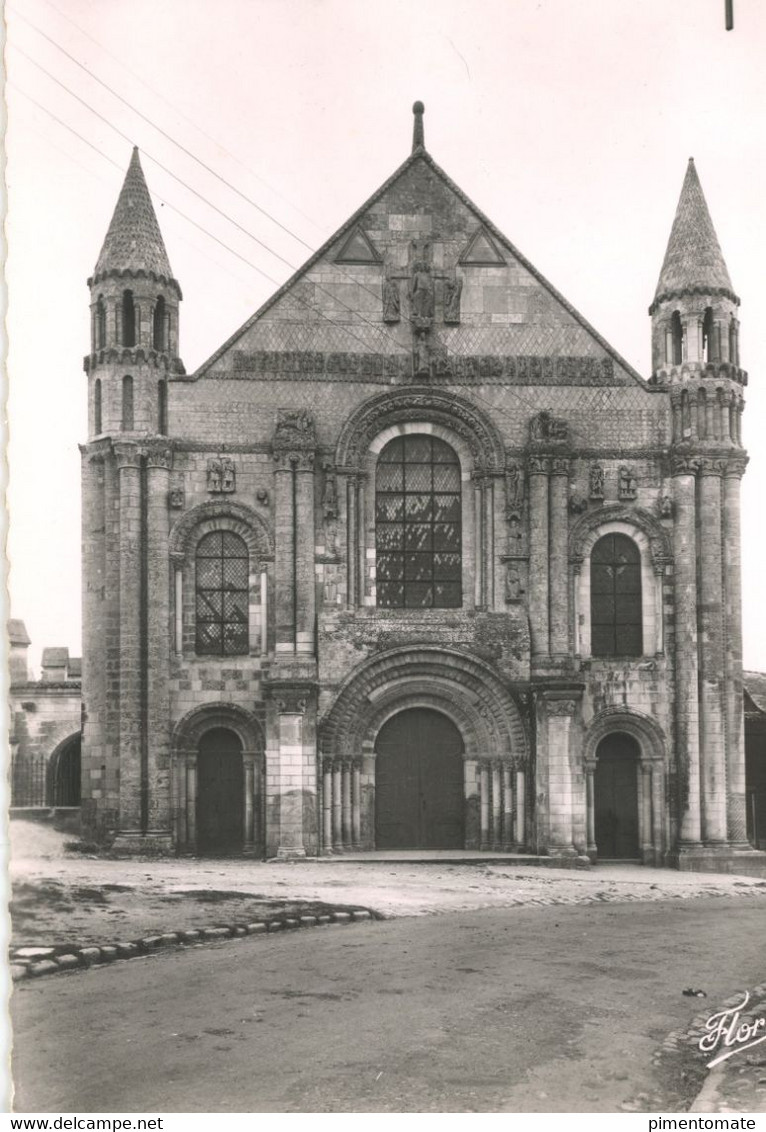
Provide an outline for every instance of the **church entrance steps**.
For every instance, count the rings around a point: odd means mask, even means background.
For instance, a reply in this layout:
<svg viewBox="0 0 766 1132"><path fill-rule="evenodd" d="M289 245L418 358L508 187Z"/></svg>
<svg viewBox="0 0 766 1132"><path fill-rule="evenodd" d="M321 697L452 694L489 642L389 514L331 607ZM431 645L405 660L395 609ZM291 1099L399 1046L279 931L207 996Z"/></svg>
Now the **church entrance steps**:
<svg viewBox="0 0 766 1132"><path fill-rule="evenodd" d="M322 863L349 863L382 864L398 863L447 865L496 864L516 866L535 866L551 868L586 869L591 867L591 861L585 856L551 856L506 852L446 849L442 850L396 850L357 851L313 859Z"/></svg>

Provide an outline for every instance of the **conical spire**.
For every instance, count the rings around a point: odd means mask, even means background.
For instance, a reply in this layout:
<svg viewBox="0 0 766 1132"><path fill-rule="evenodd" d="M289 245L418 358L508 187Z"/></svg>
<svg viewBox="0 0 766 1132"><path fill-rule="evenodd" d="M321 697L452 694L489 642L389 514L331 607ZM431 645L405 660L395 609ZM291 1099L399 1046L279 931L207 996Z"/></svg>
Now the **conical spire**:
<svg viewBox="0 0 766 1132"><path fill-rule="evenodd" d="M727 292L734 298L733 288L697 173L693 158L690 157L655 295L655 302L672 295L694 291Z"/></svg>
<svg viewBox="0 0 766 1132"><path fill-rule="evenodd" d="M111 272L141 271L166 279L172 279L173 275L141 165L137 147L135 147L110 225L94 271L94 281Z"/></svg>

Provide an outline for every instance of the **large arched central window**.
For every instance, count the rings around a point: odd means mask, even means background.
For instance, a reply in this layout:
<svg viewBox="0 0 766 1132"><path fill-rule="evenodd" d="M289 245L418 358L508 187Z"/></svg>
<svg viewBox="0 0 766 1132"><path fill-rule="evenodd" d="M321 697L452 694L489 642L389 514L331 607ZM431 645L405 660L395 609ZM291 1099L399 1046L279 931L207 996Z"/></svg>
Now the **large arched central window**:
<svg viewBox="0 0 766 1132"><path fill-rule="evenodd" d="M593 656L640 656L643 650L641 574L640 551L633 540L623 534L607 534L596 543L591 554L591 651Z"/></svg>
<svg viewBox="0 0 766 1132"><path fill-rule="evenodd" d="M204 536L198 544L196 554L196 651L198 655L215 655L222 656L246 654L249 648L248 633L248 581L249 563L247 546L239 536L227 531L214 531Z"/></svg>
<svg viewBox="0 0 766 1132"><path fill-rule="evenodd" d="M408 434L391 440L379 454L376 475L376 574L377 606L385 608L453 608L462 606L461 471L457 455L447 443L430 435Z"/></svg>

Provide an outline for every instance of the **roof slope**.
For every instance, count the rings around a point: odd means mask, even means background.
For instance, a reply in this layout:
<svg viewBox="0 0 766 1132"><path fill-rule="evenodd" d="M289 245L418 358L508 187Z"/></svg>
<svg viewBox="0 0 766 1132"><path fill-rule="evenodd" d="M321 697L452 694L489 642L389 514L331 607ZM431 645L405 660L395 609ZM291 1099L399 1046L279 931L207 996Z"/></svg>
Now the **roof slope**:
<svg viewBox="0 0 766 1132"><path fill-rule="evenodd" d="M94 272L94 282L111 272L145 272L163 279L172 279L173 275L136 147L133 152L123 185Z"/></svg>
<svg viewBox="0 0 766 1132"><path fill-rule="evenodd" d="M690 157L655 294L655 302L665 297L695 290L726 291L734 297L732 285L693 159Z"/></svg>
<svg viewBox="0 0 766 1132"><path fill-rule="evenodd" d="M290 300L295 314L302 303L304 314L312 317L316 329L318 316L314 305L322 305L328 293L327 271L331 269L348 280L350 275L336 264L336 256L344 238L359 224L366 222L374 228L392 195L409 203L406 212L422 214L425 210L422 199L414 200L414 190L418 181L428 181L436 211L449 218L455 206L472 215L472 236L479 227L491 234L507 254L509 274L524 274L528 283L535 282L569 326L568 339L589 339L589 350L611 357L622 374L622 382L645 384L639 374L623 359L514 246L438 165L424 148L419 145L392 175L318 250L300 269L192 375L192 380L204 376L236 346L252 349L256 345L252 333L264 319L287 314L274 308ZM370 350L390 349L393 342L392 332L365 298L367 317L360 315L352 334L348 316L351 308L335 305L333 316L346 325L347 337L359 341L366 339ZM519 353L570 353L579 351L553 343L548 334L549 346L537 349L526 346ZM507 353L515 352L509 341L521 319L508 317L503 332L508 339ZM461 335L467 339L470 329L467 323L454 331L451 341ZM301 345L281 346L271 343L256 348L277 349L303 349ZM320 326L336 325L326 311L320 318ZM302 290L304 282L315 300L307 301ZM334 349L356 349L352 342L347 346L333 346ZM399 350L410 349L403 340L398 343ZM455 341L458 352L470 352ZM497 319L493 318L498 334L501 330ZM408 233L401 231L399 235L403 242ZM372 296L372 279L366 293ZM533 288L527 285L526 292L530 294ZM382 278L382 263L378 270Z"/></svg>

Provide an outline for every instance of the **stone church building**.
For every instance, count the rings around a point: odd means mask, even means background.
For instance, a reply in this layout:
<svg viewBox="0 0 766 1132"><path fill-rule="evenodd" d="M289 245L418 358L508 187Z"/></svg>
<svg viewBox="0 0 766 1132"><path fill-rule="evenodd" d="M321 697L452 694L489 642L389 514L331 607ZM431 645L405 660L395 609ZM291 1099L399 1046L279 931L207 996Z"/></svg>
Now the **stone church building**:
<svg viewBox="0 0 766 1132"><path fill-rule="evenodd" d="M738 305L693 162L689 163L652 306L652 373L637 374L437 165L424 146L422 104L415 103L412 153L378 191L198 371L187 375L179 358L180 285L173 275L136 151L91 279L92 342L86 359L89 435L82 451L84 601L82 807L84 829L121 849L288 858L377 849L474 849L743 871L765 860L747 845L742 692L739 495L746 462L740 431L746 375L740 367Z"/></svg>

